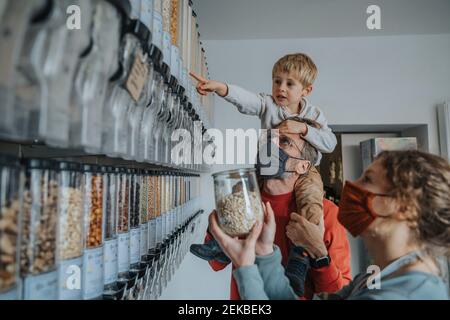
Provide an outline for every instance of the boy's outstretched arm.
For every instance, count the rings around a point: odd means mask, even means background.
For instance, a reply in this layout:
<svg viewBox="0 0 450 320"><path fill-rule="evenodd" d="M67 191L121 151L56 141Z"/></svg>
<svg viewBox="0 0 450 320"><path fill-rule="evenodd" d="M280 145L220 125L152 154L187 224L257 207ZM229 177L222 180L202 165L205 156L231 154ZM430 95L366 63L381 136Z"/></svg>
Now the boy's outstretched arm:
<svg viewBox="0 0 450 320"><path fill-rule="evenodd" d="M218 81L205 79L205 78L192 72L190 72L190 75L197 81L197 85L196 88L198 93L205 96L209 93L217 93L219 96L224 97L228 94L228 86L224 83Z"/></svg>
<svg viewBox="0 0 450 320"><path fill-rule="evenodd" d="M262 115L265 109L265 96L260 94L255 94L238 86L226 84L218 81L206 79L194 73L190 72L190 75L198 82L196 88L198 93L202 95L206 95L209 93L216 93L227 101L236 106L239 112L249 115L255 115L261 118Z"/></svg>

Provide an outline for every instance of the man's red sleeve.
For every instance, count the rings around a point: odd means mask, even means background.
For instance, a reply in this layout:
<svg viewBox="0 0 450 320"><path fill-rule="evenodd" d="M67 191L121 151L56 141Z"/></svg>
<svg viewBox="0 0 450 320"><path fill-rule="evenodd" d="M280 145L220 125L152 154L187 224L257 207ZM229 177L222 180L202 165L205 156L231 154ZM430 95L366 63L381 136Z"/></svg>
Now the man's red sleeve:
<svg viewBox="0 0 450 320"><path fill-rule="evenodd" d="M213 260L212 261L208 261L209 265L211 266L214 271L218 271L222 270L227 267L228 264L226 264ZM214 238L207 232L204 243L205 242L206 242Z"/></svg>
<svg viewBox="0 0 450 320"><path fill-rule="evenodd" d="M310 269L314 290L315 293L327 292L332 293L338 291L351 281L351 269L350 265L351 261L350 256L350 248L345 228L339 223L337 217L338 211L338 207L328 200L324 200L324 220L325 228L324 241L331 259L330 265L326 267L318 269Z"/></svg>

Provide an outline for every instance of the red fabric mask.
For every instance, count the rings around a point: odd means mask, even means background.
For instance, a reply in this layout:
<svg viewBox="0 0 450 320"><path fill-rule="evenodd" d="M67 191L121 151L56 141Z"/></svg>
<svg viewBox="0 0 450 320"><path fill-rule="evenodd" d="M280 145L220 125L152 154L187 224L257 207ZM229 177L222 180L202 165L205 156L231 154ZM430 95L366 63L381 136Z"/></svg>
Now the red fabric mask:
<svg viewBox="0 0 450 320"><path fill-rule="evenodd" d="M354 237L358 236L367 229L372 222L379 216L373 209L372 205L373 199L377 196L387 196L383 194L377 194L364 189L351 182L347 181L344 186L339 204L338 220Z"/></svg>

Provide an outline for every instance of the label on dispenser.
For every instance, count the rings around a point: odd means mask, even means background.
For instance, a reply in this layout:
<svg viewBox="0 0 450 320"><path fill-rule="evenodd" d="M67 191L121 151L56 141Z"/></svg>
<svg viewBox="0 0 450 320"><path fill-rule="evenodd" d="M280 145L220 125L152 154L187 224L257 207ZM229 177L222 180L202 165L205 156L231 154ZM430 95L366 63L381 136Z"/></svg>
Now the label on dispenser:
<svg viewBox="0 0 450 320"><path fill-rule="evenodd" d="M148 223L147 223L140 225L140 255L141 257L146 254L147 254L148 250Z"/></svg>
<svg viewBox="0 0 450 320"><path fill-rule="evenodd" d="M153 0L141 0L141 4L140 19L143 24L151 31L152 29L153 8Z"/></svg>
<svg viewBox="0 0 450 320"><path fill-rule="evenodd" d="M113 283L117 281L118 277L118 239L112 239L110 240L106 240L104 246L104 283L105 285Z"/></svg>
<svg viewBox="0 0 450 320"><path fill-rule="evenodd" d="M34 276L28 276L24 281L24 300L57 300L58 282L58 276L57 271L50 272Z"/></svg>
<svg viewBox="0 0 450 320"><path fill-rule="evenodd" d="M167 65L171 66L171 38L170 33L166 32L163 31L163 60Z"/></svg>
<svg viewBox="0 0 450 320"><path fill-rule="evenodd" d="M80 300L82 297L81 285L82 275L82 267L83 257L80 257L68 260L61 261L58 269L58 300Z"/></svg>
<svg viewBox="0 0 450 320"><path fill-rule="evenodd" d="M149 228L148 232L148 236L149 242L148 240L149 249L152 249L156 247L156 219L152 219L148 222Z"/></svg>
<svg viewBox="0 0 450 320"><path fill-rule="evenodd" d="M180 79L180 67L181 61L179 49L177 46L173 45L171 47L171 72L179 81Z"/></svg>
<svg viewBox="0 0 450 320"><path fill-rule="evenodd" d="M130 266L130 260L129 256L130 250L130 234L128 233L123 233L118 235L118 272L120 273L128 271Z"/></svg>
<svg viewBox="0 0 450 320"><path fill-rule="evenodd" d="M163 39L163 29L162 16L159 12L155 11L153 11L153 35L152 33L153 39L152 43L156 46L161 50L162 50L163 42L162 37Z"/></svg>
<svg viewBox="0 0 450 320"><path fill-rule="evenodd" d="M132 68L125 85L127 90L135 102L138 102L148 76L148 68L147 63L144 62L144 58L141 52L138 52L135 56L134 62Z"/></svg>
<svg viewBox="0 0 450 320"><path fill-rule="evenodd" d="M97 248L85 250L83 260L83 269L82 278L83 282L82 289L83 293L82 295L84 300L92 299L97 298L102 295L103 289L103 259L104 261L103 252L103 245Z"/></svg>
<svg viewBox="0 0 450 320"><path fill-rule="evenodd" d="M134 228L136 229L131 229L130 234L130 264L134 264L139 262L140 260L140 228Z"/></svg>

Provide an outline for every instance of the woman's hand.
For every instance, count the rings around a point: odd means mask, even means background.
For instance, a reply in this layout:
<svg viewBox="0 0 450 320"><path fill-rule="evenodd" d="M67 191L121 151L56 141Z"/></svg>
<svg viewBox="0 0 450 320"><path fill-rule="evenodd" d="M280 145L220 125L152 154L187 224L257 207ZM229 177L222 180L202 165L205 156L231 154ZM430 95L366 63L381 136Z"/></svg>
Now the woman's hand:
<svg viewBox="0 0 450 320"><path fill-rule="evenodd" d="M273 209L268 201L265 206L263 202L262 205L265 213L264 218L264 222L263 226L262 231L256 243L256 255L261 256L270 255L273 251L273 246L275 235L276 230L276 226Z"/></svg>
<svg viewBox="0 0 450 320"><path fill-rule="evenodd" d="M286 228L286 234L293 243L298 246L302 246L308 253L311 258L316 259L328 255L328 252L323 240L324 234L324 224L323 219L319 225L314 224L310 222L303 217L298 214L293 212L291 215L291 219L289 223Z"/></svg>
<svg viewBox="0 0 450 320"><path fill-rule="evenodd" d="M210 80L203 78L203 77L192 72L190 72L190 74L197 82L197 87L196 85L197 92L201 95L205 96L209 93L217 93L219 96L224 97L228 94L228 86L224 83L212 80Z"/></svg>
<svg viewBox="0 0 450 320"><path fill-rule="evenodd" d="M218 223L216 210L209 215L209 230L219 244L222 249L236 267L249 266L254 264L255 260L255 249L257 240L261 232L262 224L258 221L257 221L246 239L238 239L237 237L233 238L223 232Z"/></svg>

